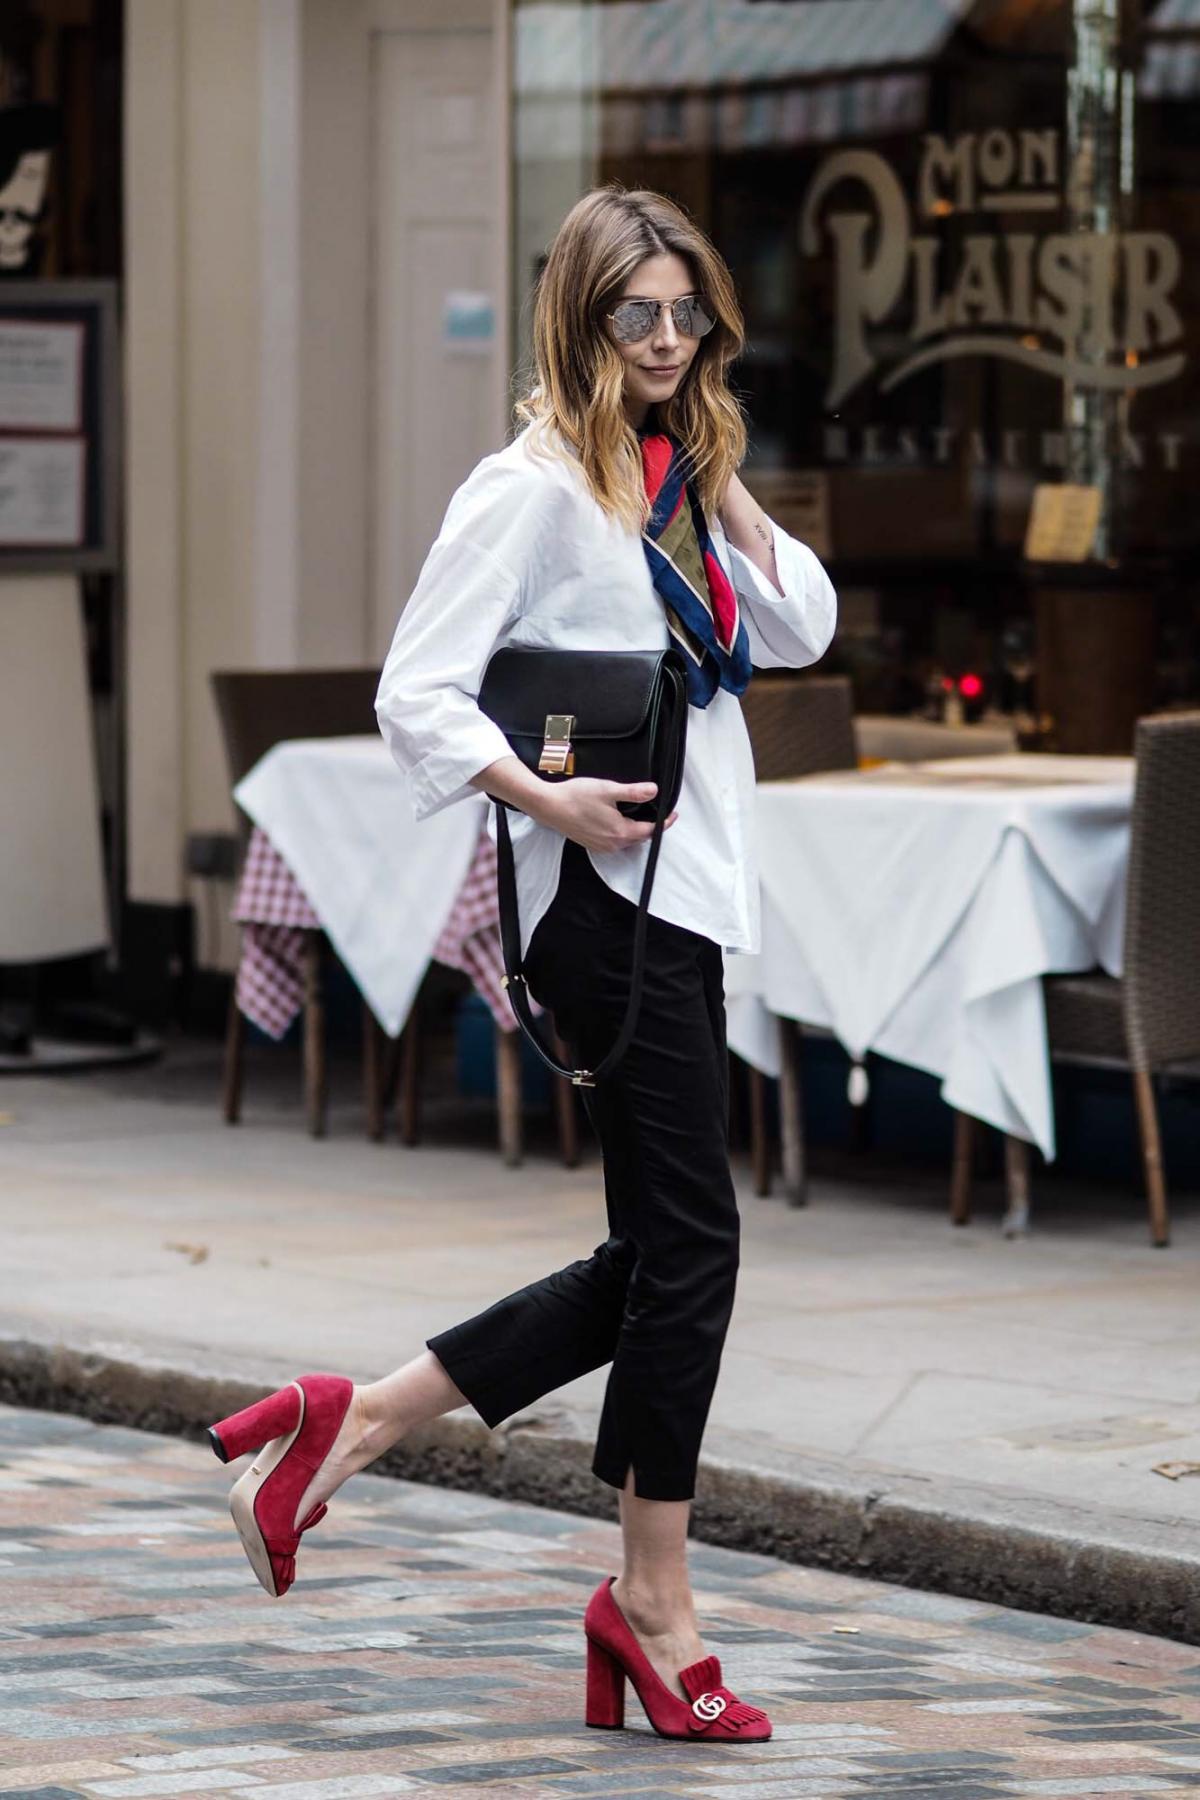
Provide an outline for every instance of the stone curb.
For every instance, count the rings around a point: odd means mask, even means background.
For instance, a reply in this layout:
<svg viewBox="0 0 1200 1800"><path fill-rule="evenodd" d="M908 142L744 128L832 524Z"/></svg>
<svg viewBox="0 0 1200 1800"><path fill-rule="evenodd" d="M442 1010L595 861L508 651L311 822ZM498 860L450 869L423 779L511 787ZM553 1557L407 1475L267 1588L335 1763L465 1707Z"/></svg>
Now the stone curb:
<svg viewBox="0 0 1200 1800"><path fill-rule="evenodd" d="M892 1471L778 1456L726 1436L701 1461L691 1532L704 1542L883 1581L1200 1644L1200 1555L1194 1535L1172 1521L1096 1512L1031 1496L960 1484L938 1484ZM204 1425L258 1399L278 1378L205 1374L66 1344L0 1337L0 1401L204 1442ZM415 1433L373 1465L371 1472L604 1518L615 1515L615 1495L591 1474L592 1424L563 1411L532 1411L490 1431L476 1418L452 1414Z"/></svg>

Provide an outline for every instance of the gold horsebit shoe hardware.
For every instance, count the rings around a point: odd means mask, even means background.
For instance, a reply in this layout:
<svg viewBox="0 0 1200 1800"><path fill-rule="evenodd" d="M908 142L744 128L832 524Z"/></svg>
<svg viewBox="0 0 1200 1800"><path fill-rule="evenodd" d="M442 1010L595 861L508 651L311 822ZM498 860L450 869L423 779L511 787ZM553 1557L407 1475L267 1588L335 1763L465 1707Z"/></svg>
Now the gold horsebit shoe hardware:
<svg viewBox="0 0 1200 1800"><path fill-rule="evenodd" d="M539 772L557 775L573 775L575 759L570 739L576 723L575 715L565 714L551 714L546 716L544 730L544 740L537 767Z"/></svg>
<svg viewBox="0 0 1200 1800"><path fill-rule="evenodd" d="M726 1709L727 1703L724 1697L717 1693L707 1692L701 1694L693 1701L691 1710L699 1718L709 1722L719 1718Z"/></svg>

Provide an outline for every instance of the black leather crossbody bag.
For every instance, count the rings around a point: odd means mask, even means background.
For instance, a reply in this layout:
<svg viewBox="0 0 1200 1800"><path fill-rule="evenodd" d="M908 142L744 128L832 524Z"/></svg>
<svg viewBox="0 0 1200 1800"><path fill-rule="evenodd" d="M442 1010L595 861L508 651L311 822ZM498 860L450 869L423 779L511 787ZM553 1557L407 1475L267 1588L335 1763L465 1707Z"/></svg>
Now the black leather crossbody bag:
<svg viewBox="0 0 1200 1800"><path fill-rule="evenodd" d="M506 989L517 1020L544 1063L579 1086L593 1086L614 1067L629 1045L636 1022L643 982L648 908L665 822L677 800L683 775L688 709L685 664L678 649L601 651L548 649L508 644L494 653L487 664L478 697L479 708L497 724L524 765L548 782L581 775L628 783L653 780L658 788L653 801L619 804L626 816L654 821L634 926L630 993L623 1021L614 1044L592 1071L561 1065L543 1046L530 1011L522 964L515 868L507 815L512 803L496 798L499 902Z"/></svg>

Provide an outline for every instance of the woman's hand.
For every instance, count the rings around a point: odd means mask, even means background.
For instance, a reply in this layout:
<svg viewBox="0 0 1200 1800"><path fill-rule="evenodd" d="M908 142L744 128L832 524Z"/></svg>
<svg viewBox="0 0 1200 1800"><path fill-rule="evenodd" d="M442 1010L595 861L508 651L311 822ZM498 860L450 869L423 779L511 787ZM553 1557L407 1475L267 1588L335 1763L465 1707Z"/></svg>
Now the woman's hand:
<svg viewBox="0 0 1200 1800"><path fill-rule="evenodd" d="M553 784L532 773L513 755L499 759L472 779L472 785L519 807L533 818L596 852L627 848L652 836L653 821L635 820L618 811L618 804L652 801L658 789L654 782L622 783L597 778L575 777ZM671 812L663 829L671 827L678 813Z"/></svg>
<svg viewBox="0 0 1200 1800"><path fill-rule="evenodd" d="M618 804L651 801L657 793L657 784L650 782L625 784L597 778L575 777L556 785L541 784L546 790L546 800L534 816L590 850L601 852L627 848L650 837L654 829L653 821L631 819L618 810ZM678 815L673 811L666 820L664 829L668 829Z"/></svg>

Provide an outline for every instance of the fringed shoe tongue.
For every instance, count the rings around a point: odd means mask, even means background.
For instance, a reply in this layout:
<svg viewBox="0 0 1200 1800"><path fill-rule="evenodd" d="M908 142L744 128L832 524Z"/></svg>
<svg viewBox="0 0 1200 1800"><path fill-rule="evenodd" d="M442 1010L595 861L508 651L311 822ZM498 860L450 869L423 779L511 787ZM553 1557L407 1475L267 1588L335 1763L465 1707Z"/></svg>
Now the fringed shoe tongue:
<svg viewBox="0 0 1200 1800"><path fill-rule="evenodd" d="M709 1655L680 1672L680 1681L691 1703L690 1729L697 1734L706 1733L715 1736L725 1736L766 1722L767 1715L760 1709L741 1701L723 1684L719 1658Z"/></svg>
<svg viewBox="0 0 1200 1800"><path fill-rule="evenodd" d="M707 1692L720 1688L722 1684L721 1668L719 1658L714 1655L709 1655L679 1672L679 1679L690 1701Z"/></svg>

